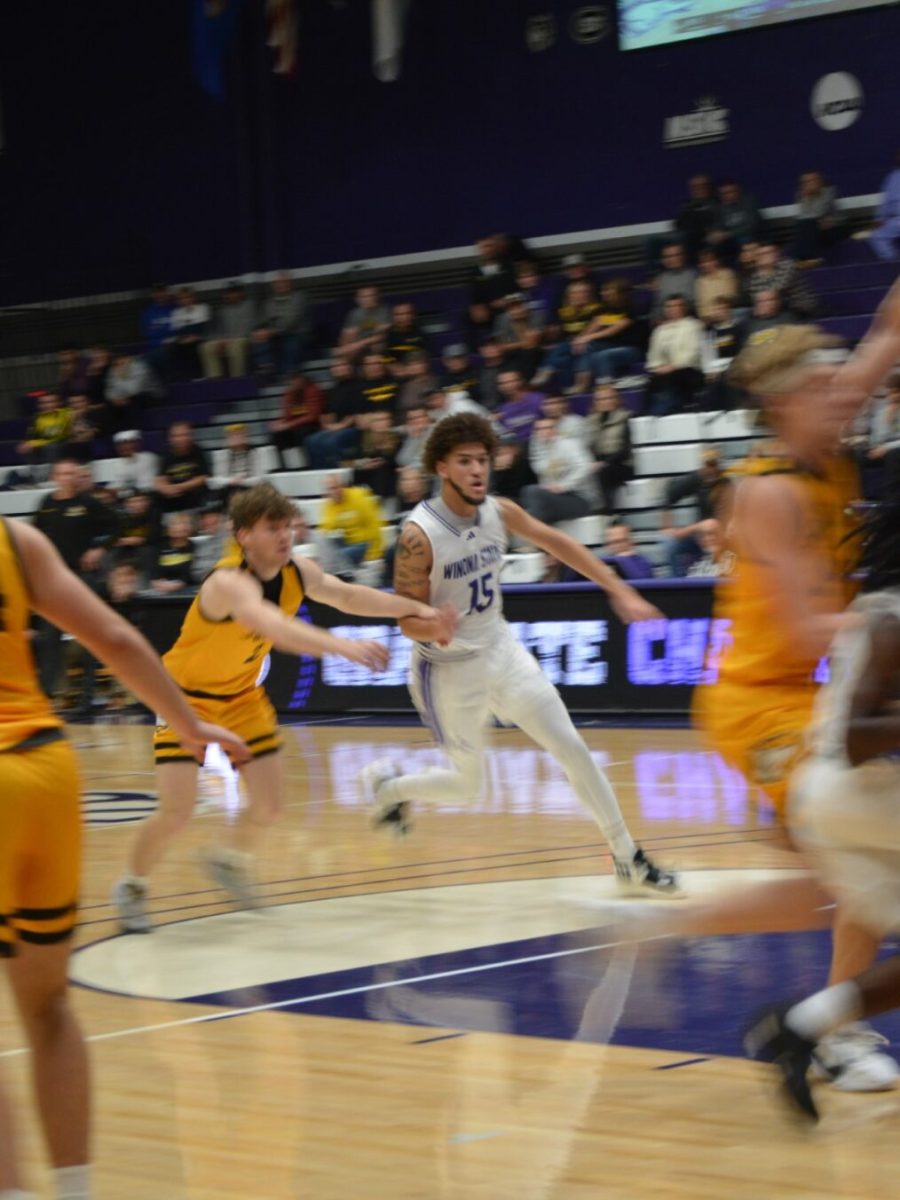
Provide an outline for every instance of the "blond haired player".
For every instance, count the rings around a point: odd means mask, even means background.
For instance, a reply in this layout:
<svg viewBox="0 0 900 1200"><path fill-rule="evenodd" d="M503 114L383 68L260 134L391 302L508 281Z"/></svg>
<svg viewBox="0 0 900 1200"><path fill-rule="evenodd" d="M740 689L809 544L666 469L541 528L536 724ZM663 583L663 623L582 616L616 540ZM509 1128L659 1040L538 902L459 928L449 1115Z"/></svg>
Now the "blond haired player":
<svg viewBox="0 0 900 1200"><path fill-rule="evenodd" d="M251 906L255 900L249 880L250 857L261 832L279 817L282 805L283 768L276 714L258 680L263 660L272 648L299 655L336 654L378 672L388 664L388 650L377 642L345 640L294 617L305 595L352 614L401 619L414 617L432 622L438 639L449 640L455 627L455 614L405 598L346 583L326 574L310 559L292 559L294 503L266 482L239 493L229 507L236 545L205 579L186 616L179 637L162 660L196 712L237 733L246 741L252 757L240 767L249 800L232 827L230 844L210 854L206 863L214 878L242 906ZM145 906L150 872L190 818L196 801L198 765L174 731L164 723L157 728L154 741L159 793L159 809L141 825L130 856L127 873L113 890L123 930L135 934L151 930Z"/></svg>
<svg viewBox="0 0 900 1200"><path fill-rule="evenodd" d="M163 715L189 755L201 757L205 743L220 740L239 761L247 754L241 738L204 721L189 706L142 635L105 605L69 570L46 536L23 522L0 520L0 957L6 958L9 983L30 1044L32 1073L40 1118L54 1171L55 1195L59 1200L90 1200L89 1160L90 1088L86 1045L67 998L67 970L78 899L81 848L79 786L75 754L54 711L38 683L29 642L30 615L35 612L70 633L144 701ZM27 1197L15 1154L9 1103L0 1089L0 1199Z"/></svg>

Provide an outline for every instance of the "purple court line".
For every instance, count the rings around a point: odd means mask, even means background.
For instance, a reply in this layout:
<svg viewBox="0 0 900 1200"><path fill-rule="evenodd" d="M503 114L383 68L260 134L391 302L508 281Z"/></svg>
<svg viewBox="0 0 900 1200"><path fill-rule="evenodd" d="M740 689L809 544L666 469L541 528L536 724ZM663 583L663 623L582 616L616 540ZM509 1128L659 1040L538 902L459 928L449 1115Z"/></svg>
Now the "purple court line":
<svg viewBox="0 0 900 1200"><path fill-rule="evenodd" d="M427 1044L447 1040L456 1039L467 1036L467 1031L460 1032L414 1040L408 1043L412 1045Z"/></svg>
<svg viewBox="0 0 900 1200"><path fill-rule="evenodd" d="M653 1070L660 1071L671 1070L694 1065L712 1060L709 1056L704 1056L684 1060L655 1067Z"/></svg>

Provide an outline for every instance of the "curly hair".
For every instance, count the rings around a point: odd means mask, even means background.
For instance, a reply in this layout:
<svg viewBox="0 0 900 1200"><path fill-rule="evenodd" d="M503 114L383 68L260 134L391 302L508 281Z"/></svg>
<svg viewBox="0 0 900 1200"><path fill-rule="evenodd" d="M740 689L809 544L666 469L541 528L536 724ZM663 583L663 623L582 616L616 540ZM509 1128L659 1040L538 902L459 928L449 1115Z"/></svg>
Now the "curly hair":
<svg viewBox="0 0 900 1200"><path fill-rule="evenodd" d="M296 507L293 501L269 483L263 483L237 492L229 504L229 515L235 532L241 529L249 529L262 519L269 519L275 521L292 520L296 514Z"/></svg>
<svg viewBox="0 0 900 1200"><path fill-rule="evenodd" d="M461 413L440 420L431 432L424 448L422 459L424 471L428 474L435 474L436 465L447 458L454 450L463 445L476 444L483 446L491 458L498 444L498 438L489 421L475 413Z"/></svg>
<svg viewBox="0 0 900 1200"><path fill-rule="evenodd" d="M841 340L827 334L814 325L785 325L777 327L765 341L745 347L736 357L730 371L729 380L752 394L763 396L791 391L797 384L808 363L807 356L816 352L841 346Z"/></svg>

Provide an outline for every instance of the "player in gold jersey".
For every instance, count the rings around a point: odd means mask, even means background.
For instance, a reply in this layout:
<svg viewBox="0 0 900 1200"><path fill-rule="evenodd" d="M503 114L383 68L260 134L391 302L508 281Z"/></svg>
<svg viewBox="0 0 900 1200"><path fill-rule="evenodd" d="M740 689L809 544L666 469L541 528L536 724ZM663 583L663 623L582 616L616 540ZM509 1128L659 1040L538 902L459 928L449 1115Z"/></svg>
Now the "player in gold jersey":
<svg viewBox="0 0 900 1200"><path fill-rule="evenodd" d="M25 523L0 520L0 956L6 960L9 982L31 1047L33 1080L40 1117L54 1171L55 1197L90 1200L89 1156L90 1088L85 1041L67 1000L67 969L78 898L81 853L79 785L74 752L37 679L29 639L30 618L34 612L68 631L146 703L161 712L189 754L201 757L207 741L221 741L240 762L247 752L241 738L206 722L193 712L142 635L98 599L67 567L46 536ZM27 1197L15 1152L9 1102L0 1087L0 1197Z"/></svg>
<svg viewBox="0 0 900 1200"><path fill-rule="evenodd" d="M388 664L388 650L377 642L343 639L294 617L305 594L348 613L385 618L417 617L430 623L437 642L450 641L457 616L407 598L348 583L326 574L311 560L292 560L294 504L268 483L240 492L229 509L236 546L205 579L184 621L178 640L162 660L198 714L240 734L250 748L251 757L240 769L250 799L230 829L229 844L211 853L205 861L214 879L244 908L256 903L248 872L260 833L277 819L282 809L283 771L276 715L258 679L264 658L273 647L289 653L312 655L337 654L377 672ZM146 933L151 927L145 905L150 872L192 815L197 793L197 764L172 730L162 723L154 736L160 801L157 811L140 827L125 874L114 890L123 932Z"/></svg>

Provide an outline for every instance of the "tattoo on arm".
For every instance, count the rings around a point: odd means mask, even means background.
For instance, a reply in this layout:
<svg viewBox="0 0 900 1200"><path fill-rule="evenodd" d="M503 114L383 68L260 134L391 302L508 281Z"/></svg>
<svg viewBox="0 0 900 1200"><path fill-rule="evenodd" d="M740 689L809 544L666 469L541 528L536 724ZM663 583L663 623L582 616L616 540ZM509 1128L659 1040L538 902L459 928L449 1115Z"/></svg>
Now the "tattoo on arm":
<svg viewBox="0 0 900 1200"><path fill-rule="evenodd" d="M429 576L432 564L431 547L427 536L413 523L407 522L402 531L397 543L394 562L394 590L398 594L428 603L430 590Z"/></svg>

